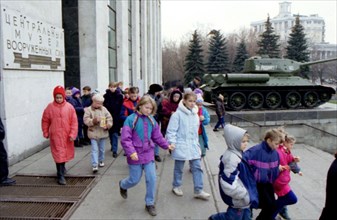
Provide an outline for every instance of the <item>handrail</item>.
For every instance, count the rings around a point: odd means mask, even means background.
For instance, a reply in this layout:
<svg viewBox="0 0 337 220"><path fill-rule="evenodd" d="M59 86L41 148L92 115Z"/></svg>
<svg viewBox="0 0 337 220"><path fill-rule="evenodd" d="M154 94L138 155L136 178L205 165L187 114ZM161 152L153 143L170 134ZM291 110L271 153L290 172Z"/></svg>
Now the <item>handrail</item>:
<svg viewBox="0 0 337 220"><path fill-rule="evenodd" d="M264 127L264 125L261 125L255 122L245 119L235 115L229 114L231 113L226 112L225 114L230 115L232 117L237 118L241 120L252 124L261 128L262 127ZM231 121L232 123L232 120Z"/></svg>
<svg viewBox="0 0 337 220"><path fill-rule="evenodd" d="M311 128L322 132L333 136L336 137L337 137L337 135L326 131L324 130L313 126L305 123L299 123L294 125L298 125L303 125ZM291 124L293 125L295 124Z"/></svg>

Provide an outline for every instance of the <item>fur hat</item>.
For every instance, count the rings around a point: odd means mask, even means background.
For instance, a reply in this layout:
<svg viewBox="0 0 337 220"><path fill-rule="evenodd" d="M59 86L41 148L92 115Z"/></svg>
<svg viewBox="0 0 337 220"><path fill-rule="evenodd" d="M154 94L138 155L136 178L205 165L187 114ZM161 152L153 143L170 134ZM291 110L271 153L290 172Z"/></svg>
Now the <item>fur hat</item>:
<svg viewBox="0 0 337 220"><path fill-rule="evenodd" d="M96 94L92 97L92 99L93 101L104 102L104 98L102 94L98 93Z"/></svg>
<svg viewBox="0 0 337 220"><path fill-rule="evenodd" d="M70 90L72 91L72 96L75 96L76 94L80 94L80 90L78 88L74 87Z"/></svg>
<svg viewBox="0 0 337 220"><path fill-rule="evenodd" d="M202 103L204 101L202 95L200 94L196 94L197 96L196 103Z"/></svg>
<svg viewBox="0 0 337 220"><path fill-rule="evenodd" d="M157 84L151 84L149 88L149 92L150 94L154 94L156 92L162 91L163 89L163 87L161 85Z"/></svg>
<svg viewBox="0 0 337 220"><path fill-rule="evenodd" d="M54 100L57 94L61 94L65 100L65 95L66 97L65 93L65 89L61 86L59 85L55 87L53 91L53 94Z"/></svg>

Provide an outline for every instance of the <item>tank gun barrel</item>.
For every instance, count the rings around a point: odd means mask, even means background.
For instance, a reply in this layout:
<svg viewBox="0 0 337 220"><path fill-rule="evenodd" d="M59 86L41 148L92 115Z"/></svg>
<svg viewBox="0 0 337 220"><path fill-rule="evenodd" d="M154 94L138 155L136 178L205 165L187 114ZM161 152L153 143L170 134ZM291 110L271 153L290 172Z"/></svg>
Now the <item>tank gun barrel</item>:
<svg viewBox="0 0 337 220"><path fill-rule="evenodd" d="M307 66L316 64L328 62L337 60L337 57L334 58L326 59L314 61L302 63L299 63L301 67L302 66Z"/></svg>

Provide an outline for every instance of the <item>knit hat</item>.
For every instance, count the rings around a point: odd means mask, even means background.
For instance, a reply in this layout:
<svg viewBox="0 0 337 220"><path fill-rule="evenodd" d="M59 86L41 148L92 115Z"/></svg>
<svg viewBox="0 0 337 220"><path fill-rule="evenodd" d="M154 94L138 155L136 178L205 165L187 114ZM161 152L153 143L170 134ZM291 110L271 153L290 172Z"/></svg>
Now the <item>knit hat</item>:
<svg viewBox="0 0 337 220"><path fill-rule="evenodd" d="M162 91L163 89L163 87L161 85L157 84L151 84L149 88L149 92L150 94L154 94L156 92Z"/></svg>
<svg viewBox="0 0 337 220"><path fill-rule="evenodd" d="M72 96L75 96L76 94L80 94L80 90L78 88L74 87L70 90L72 91Z"/></svg>
<svg viewBox="0 0 337 220"><path fill-rule="evenodd" d="M104 98L102 94L98 93L96 94L92 97L92 99L93 101L104 102Z"/></svg>
<svg viewBox="0 0 337 220"><path fill-rule="evenodd" d="M65 93L65 89L61 86L59 85L55 87L53 91L53 94L54 100L57 94L61 94L65 100L65 95L66 97Z"/></svg>
<svg viewBox="0 0 337 220"><path fill-rule="evenodd" d="M203 98L201 94L197 94L196 104L197 103L202 103L204 101Z"/></svg>
<svg viewBox="0 0 337 220"><path fill-rule="evenodd" d="M200 94L203 95L203 91L201 89L197 88L192 91L196 94Z"/></svg>

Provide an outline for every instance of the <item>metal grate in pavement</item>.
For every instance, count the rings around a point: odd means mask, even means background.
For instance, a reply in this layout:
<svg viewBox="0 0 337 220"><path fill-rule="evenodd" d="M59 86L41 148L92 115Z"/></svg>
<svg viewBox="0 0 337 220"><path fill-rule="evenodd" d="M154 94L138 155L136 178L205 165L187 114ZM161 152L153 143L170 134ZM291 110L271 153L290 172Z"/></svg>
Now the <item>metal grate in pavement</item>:
<svg viewBox="0 0 337 220"><path fill-rule="evenodd" d="M46 176L26 175L16 175L14 178L19 185L32 185L30 184L39 185L57 185L56 182L56 177L54 176ZM79 176L81 177L75 176L66 176L67 186L77 186L81 185L86 186L90 185L93 181L95 177L91 176Z"/></svg>
<svg viewBox="0 0 337 220"><path fill-rule="evenodd" d="M38 197L47 198L45 197L61 198L64 200L69 199L73 200L75 199L79 199L82 197L82 193L86 190L87 186L57 186L35 185L15 185L13 186L8 186L0 187L0 193L1 197L28 197L32 198L33 197Z"/></svg>
<svg viewBox="0 0 337 220"><path fill-rule="evenodd" d="M57 180L55 176L22 175L21 175L17 175L13 177L17 182L17 184L12 186L0 186L0 219L42 219L57 220L70 218L70 216L91 189L95 179L95 176L66 176L67 185L63 186L57 184Z"/></svg>
<svg viewBox="0 0 337 220"><path fill-rule="evenodd" d="M0 219L4 219L8 220L13 219L39 219L58 220L62 219L65 215L72 207L74 204L74 202L43 202L21 201L0 201Z"/></svg>

